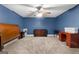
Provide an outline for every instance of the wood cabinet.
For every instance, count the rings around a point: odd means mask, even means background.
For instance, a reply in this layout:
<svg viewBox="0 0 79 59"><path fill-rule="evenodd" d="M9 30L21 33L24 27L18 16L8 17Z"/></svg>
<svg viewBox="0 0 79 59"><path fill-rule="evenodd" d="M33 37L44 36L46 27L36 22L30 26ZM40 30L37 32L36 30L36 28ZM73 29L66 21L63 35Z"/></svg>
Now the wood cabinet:
<svg viewBox="0 0 79 59"><path fill-rule="evenodd" d="M67 46L71 47L72 48L79 48L79 34L74 33L76 34L70 34L70 33L66 35L66 42Z"/></svg>
<svg viewBox="0 0 79 59"><path fill-rule="evenodd" d="M59 40L63 42L66 41L66 33L64 32L60 32L59 35Z"/></svg>
<svg viewBox="0 0 79 59"><path fill-rule="evenodd" d="M79 48L79 33L70 33L60 32L59 35L59 40L62 41L66 41L66 45L71 48Z"/></svg>
<svg viewBox="0 0 79 59"><path fill-rule="evenodd" d="M43 36L47 36L48 32L46 29L35 29L33 33L35 37L36 36L42 37Z"/></svg>

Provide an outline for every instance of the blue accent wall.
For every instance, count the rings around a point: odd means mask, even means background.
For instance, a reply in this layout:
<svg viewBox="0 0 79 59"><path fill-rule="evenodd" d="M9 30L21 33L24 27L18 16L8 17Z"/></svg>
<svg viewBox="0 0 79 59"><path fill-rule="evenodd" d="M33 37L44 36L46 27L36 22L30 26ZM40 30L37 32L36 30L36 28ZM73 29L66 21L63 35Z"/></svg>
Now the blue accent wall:
<svg viewBox="0 0 79 59"><path fill-rule="evenodd" d="M58 17L56 19L56 29L61 30L59 31L64 31L64 28L67 27L78 27L79 29L79 5L78 5L72 9L69 10Z"/></svg>
<svg viewBox="0 0 79 59"><path fill-rule="evenodd" d="M24 20L18 15L12 11L1 5L0 6L0 23L6 23L11 24L15 24L19 25L19 26L21 29L22 31L23 25L22 21L23 22L22 20Z"/></svg>
<svg viewBox="0 0 79 59"><path fill-rule="evenodd" d="M47 29L48 30L48 34L53 34L53 32L55 28L55 19L53 18L26 18L22 20L24 21L24 28L28 28L28 34L33 34L33 30L36 29Z"/></svg>

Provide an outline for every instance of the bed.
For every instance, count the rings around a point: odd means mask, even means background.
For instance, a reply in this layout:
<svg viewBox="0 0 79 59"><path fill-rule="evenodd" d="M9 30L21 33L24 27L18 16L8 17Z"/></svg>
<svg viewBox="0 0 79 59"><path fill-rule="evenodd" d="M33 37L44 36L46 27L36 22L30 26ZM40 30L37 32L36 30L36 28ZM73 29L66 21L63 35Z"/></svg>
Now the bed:
<svg viewBox="0 0 79 59"><path fill-rule="evenodd" d="M4 44L8 43L10 41L14 40L15 38L20 37L20 29L18 25L12 24L0 24L0 50L2 50Z"/></svg>

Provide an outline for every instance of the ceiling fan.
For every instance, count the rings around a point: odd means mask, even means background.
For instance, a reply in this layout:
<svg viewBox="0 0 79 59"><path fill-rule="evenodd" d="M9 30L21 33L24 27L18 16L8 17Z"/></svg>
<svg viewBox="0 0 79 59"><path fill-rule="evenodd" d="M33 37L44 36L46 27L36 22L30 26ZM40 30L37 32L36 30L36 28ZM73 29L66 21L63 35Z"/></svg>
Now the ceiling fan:
<svg viewBox="0 0 79 59"><path fill-rule="evenodd" d="M41 6L35 7L38 9L37 12L36 16L39 17L43 17L49 14L51 14L51 12L47 11L43 8L43 4L39 5Z"/></svg>
<svg viewBox="0 0 79 59"><path fill-rule="evenodd" d="M42 17L46 15L52 13L47 11L43 8L43 6L44 4L37 5L35 6L28 4L24 6L26 6L31 7L37 9L36 11L31 13L31 15L35 16L36 17ZM30 15L29 14L29 16L30 16Z"/></svg>
<svg viewBox="0 0 79 59"><path fill-rule="evenodd" d="M41 4L41 5L36 7L37 9L37 10L34 14L34 16L38 17L42 17L43 15L43 6L42 8L43 4Z"/></svg>

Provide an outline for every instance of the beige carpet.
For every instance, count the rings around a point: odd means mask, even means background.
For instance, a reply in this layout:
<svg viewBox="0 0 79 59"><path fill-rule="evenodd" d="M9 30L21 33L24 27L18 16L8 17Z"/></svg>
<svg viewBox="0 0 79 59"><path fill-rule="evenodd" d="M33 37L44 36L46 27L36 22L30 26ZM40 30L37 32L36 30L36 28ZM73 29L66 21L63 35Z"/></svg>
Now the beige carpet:
<svg viewBox="0 0 79 59"><path fill-rule="evenodd" d="M79 53L79 48L69 48L67 47L65 42L58 41L60 40L56 37L48 36L50 37L26 37L20 40L17 40L10 44L6 46L5 47L3 51L5 51L9 53L10 54L60 54L67 53L65 54L70 53Z"/></svg>

